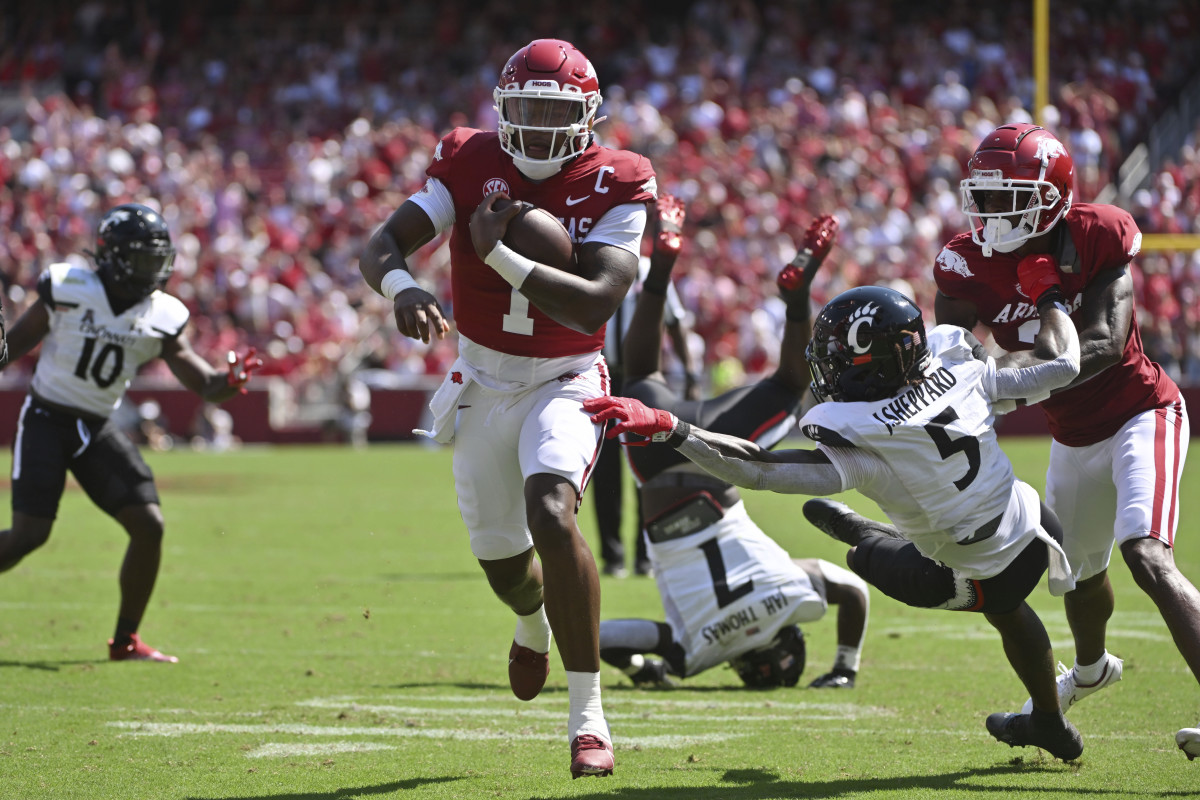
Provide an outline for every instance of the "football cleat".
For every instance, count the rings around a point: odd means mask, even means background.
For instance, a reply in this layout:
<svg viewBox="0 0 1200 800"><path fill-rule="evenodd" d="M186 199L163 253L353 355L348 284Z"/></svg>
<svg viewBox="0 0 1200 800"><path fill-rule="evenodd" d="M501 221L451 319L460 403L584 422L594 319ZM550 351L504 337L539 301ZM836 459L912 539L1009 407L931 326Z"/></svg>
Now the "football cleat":
<svg viewBox="0 0 1200 800"><path fill-rule="evenodd" d="M829 536L850 546L857 546L863 538L870 536L884 536L897 539L902 538L893 526L877 522L857 514L845 504L822 497L807 500L802 507L804 515L809 522Z"/></svg>
<svg viewBox="0 0 1200 800"><path fill-rule="evenodd" d="M1017 714L999 712L989 715L986 721L986 728L994 738L1013 747L1035 746L1044 750L1060 760L1070 761L1079 757L1083 751L1083 739L1074 726L1061 715L1040 720L1035 722L1030 714Z"/></svg>
<svg viewBox="0 0 1200 800"><path fill-rule="evenodd" d="M834 670L819 677L810 682L809 688L818 689L849 689L854 688L855 682L856 672L848 669L835 668Z"/></svg>
<svg viewBox="0 0 1200 800"><path fill-rule="evenodd" d="M137 634L133 634L129 642L123 645L116 645L113 639L108 640L110 661L151 661L169 663L177 663L179 659L174 656L166 655L141 641Z"/></svg>
<svg viewBox="0 0 1200 800"><path fill-rule="evenodd" d="M614 769L614 760L612 744L599 736L591 734L581 734L571 742L572 760L570 769L573 779L589 776L601 777L611 775Z"/></svg>
<svg viewBox="0 0 1200 800"><path fill-rule="evenodd" d="M511 690L518 699L526 701L534 699L544 687L550 671L548 653L540 653L519 645L514 641L510 649L508 671Z"/></svg>
<svg viewBox="0 0 1200 800"><path fill-rule="evenodd" d="M668 689L678 687L678 683L667 671L665 663L658 659L646 659L644 666L630 677L635 687L649 689Z"/></svg>
<svg viewBox="0 0 1200 800"><path fill-rule="evenodd" d="M1185 728L1178 731L1175 736L1175 740L1177 745L1187 756L1189 760L1193 760L1200 755L1200 728Z"/></svg>
<svg viewBox="0 0 1200 800"><path fill-rule="evenodd" d="M1057 685L1060 708L1064 714L1077 702L1087 696L1111 684L1121 680L1123 668L1123 660L1107 653L1107 662L1099 679L1094 682L1086 684L1078 682L1074 668L1069 669L1060 662L1058 668L1060 673L1057 679ZM1030 713L1033 707L1031 698L1022 706L1021 713L1026 714Z"/></svg>

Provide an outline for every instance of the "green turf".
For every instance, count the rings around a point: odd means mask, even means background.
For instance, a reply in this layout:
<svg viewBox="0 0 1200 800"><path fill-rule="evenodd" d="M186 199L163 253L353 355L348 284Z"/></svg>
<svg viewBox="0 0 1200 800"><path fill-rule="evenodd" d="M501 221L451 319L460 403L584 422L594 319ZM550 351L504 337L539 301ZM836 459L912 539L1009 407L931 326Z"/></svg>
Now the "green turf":
<svg viewBox="0 0 1200 800"><path fill-rule="evenodd" d="M116 616L116 574L125 536L76 489L68 492L51 542L0 579L0 798L258 798L332 800L344 798L540 798L613 796L638 800L763 800L786 797L955 798L1195 797L1200 791L1200 763L1192 764L1173 747L1174 730L1200 722L1200 693L1152 605L1133 585L1123 564L1116 565L1117 611L1110 628L1110 648L1125 658L1125 680L1071 711L1087 742L1084 756L1071 766L997 743L983 729L988 712L1018 707L1026 695L1004 661L998 639L979 615L912 610L875 593L858 689L846 692L740 690L731 670L714 669L673 692L634 691L615 670L604 670L605 706L616 740L617 772L612 778L569 780L565 680L556 658L548 689L530 704L508 693L505 662L513 618L491 594L468 549L451 486L449 451L398 444L360 452L339 448L249 449L231 454L148 454L159 480L168 524L162 575L142 632L148 642L181 658L179 665L107 663L104 646ZM839 560L844 550L803 523L800 498L757 494L747 498L752 515L793 554ZM604 616L661 616L652 580L605 578ZM1019 473L1040 488L1048 445L1044 440L1007 439ZM808 627L810 679L833 660L833 615ZM1064 661L1072 656L1060 602L1040 588L1034 598ZM1189 514L1181 528L1178 557L1185 573L1200 578L1200 538ZM1194 468L1185 475L1185 512L1200 489ZM591 505L584 505L583 526L594 543ZM844 498L866 512L873 508L850 494Z"/></svg>

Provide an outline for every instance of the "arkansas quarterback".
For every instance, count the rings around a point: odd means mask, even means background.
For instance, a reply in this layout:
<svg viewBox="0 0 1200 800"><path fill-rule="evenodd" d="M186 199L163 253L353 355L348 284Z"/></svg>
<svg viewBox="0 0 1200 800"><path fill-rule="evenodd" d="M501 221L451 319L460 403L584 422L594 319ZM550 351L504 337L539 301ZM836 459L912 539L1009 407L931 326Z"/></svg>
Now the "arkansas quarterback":
<svg viewBox="0 0 1200 800"><path fill-rule="evenodd" d="M454 444L453 469L460 511L469 533L471 547L496 595L518 615L509 655L509 683L516 697L527 701L538 695L548 676L551 633L557 639L570 697L568 727L572 777L612 774L612 739L601 704L598 644L600 589L594 558L578 528L575 514L598 450L601 428L579 412L584 400L606 394L610 384L601 352L606 324L636 277L642 234L656 190L654 170L644 156L600 146L592 136L602 95L591 62L571 42L540 38L519 49L505 64L494 92L499 131L454 128L437 145L424 187L406 200L371 238L359 262L363 277L372 288L393 301L397 328L404 335L427 342L451 329L438 299L417 285L405 257L449 229L453 311L458 331L459 356L431 403L433 440ZM526 201L553 213L564 223L576 244L577 270L568 273L528 259L500 242L519 206L492 207L499 196Z"/></svg>
<svg viewBox="0 0 1200 800"><path fill-rule="evenodd" d="M1105 631L1115 603L1107 572L1114 540L1138 585L1153 599L1194 676L1200 677L1200 593L1175 565L1172 548L1178 524L1179 482L1188 447L1189 425L1184 402L1176 384L1143 350L1134 304L1129 264L1139 251L1142 237L1129 213L1110 205L1073 202L1073 162L1063 143L1040 126L1022 123L1002 125L986 136L967 165L968 175L960 184L963 207L973 229L952 239L938 256L934 270L939 291L935 306L937 321L971 329L983 324L1005 351L1029 351L1041 320L1033 299L1018 289L1020 271L1045 271L1047 284L1057 283L1057 304L1069 311L1083 347L1079 375L1069 386L1026 401L1040 404L1053 435L1045 498L1063 525L1065 551L1079 581L1063 598L1076 649L1075 665L1057 680L1063 712L1084 697L1121 679L1123 661L1105 650ZM1200 728L1182 728L1175 741L1191 759L1200 754Z"/></svg>

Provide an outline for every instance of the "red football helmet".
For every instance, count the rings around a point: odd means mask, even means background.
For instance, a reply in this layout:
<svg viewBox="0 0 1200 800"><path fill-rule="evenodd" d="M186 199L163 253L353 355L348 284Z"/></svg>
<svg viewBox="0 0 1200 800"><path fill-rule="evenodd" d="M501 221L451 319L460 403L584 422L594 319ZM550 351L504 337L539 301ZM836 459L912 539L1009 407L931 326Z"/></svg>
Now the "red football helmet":
<svg viewBox="0 0 1200 800"><path fill-rule="evenodd" d="M983 247L984 255L990 257L992 249L1005 253L1015 251L1023 242L1051 230L1070 207L1073 197L1074 162L1062 143L1053 135L1041 127L1026 123L1011 123L999 127L986 136L968 163L968 177L960 182L962 210L972 221L972 240Z"/></svg>
<svg viewBox="0 0 1200 800"><path fill-rule="evenodd" d="M556 39L538 39L517 51L508 61L501 74L494 95L499 121L500 143L522 173L534 180L545 179L557 173L565 162L579 154L588 146L601 98L596 73L590 61L571 43Z"/></svg>

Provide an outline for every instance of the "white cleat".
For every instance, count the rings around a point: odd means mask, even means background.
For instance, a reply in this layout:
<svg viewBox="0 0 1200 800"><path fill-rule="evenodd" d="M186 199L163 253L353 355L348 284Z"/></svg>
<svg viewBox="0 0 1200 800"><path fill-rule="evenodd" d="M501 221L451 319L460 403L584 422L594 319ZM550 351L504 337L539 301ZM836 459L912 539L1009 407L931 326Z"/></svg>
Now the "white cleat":
<svg viewBox="0 0 1200 800"><path fill-rule="evenodd" d="M1121 680L1123 668L1123 660L1109 653L1107 657L1107 662L1098 680L1089 684L1078 682L1074 668L1068 669L1061 661L1058 665L1060 674L1056 680L1061 711L1065 714L1077 702L1087 696L1111 684ZM1030 713L1033 707L1031 697L1023 705L1021 713L1026 714Z"/></svg>
<svg viewBox="0 0 1200 800"><path fill-rule="evenodd" d="M1178 731L1175 736L1175 740L1177 745L1187 756L1190 761L1200 756L1200 728L1185 728Z"/></svg>

